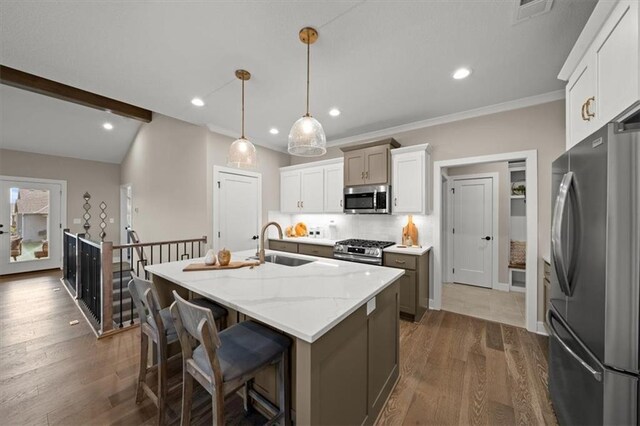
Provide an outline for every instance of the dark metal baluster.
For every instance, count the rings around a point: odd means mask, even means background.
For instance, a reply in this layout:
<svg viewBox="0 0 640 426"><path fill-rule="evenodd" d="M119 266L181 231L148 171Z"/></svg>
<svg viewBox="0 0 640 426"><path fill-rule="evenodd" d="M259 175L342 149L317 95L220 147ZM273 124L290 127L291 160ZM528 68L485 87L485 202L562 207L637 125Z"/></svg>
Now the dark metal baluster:
<svg viewBox="0 0 640 426"><path fill-rule="evenodd" d="M159 263L163 263L162 256L162 243L159 248Z"/></svg>
<svg viewBox="0 0 640 426"><path fill-rule="evenodd" d="M176 261L179 261L179 245L180 244L176 243Z"/></svg>
<svg viewBox="0 0 640 426"><path fill-rule="evenodd" d="M119 328L123 328L123 285L122 287L123 281L123 266L122 249L120 249L120 275L119 284L120 288L119 301Z"/></svg>
<svg viewBox="0 0 640 426"><path fill-rule="evenodd" d="M201 243L199 240L198 245L198 257L202 257L201 254Z"/></svg>
<svg viewBox="0 0 640 426"><path fill-rule="evenodd" d="M194 243L195 242L191 241L191 258L195 257L194 256Z"/></svg>

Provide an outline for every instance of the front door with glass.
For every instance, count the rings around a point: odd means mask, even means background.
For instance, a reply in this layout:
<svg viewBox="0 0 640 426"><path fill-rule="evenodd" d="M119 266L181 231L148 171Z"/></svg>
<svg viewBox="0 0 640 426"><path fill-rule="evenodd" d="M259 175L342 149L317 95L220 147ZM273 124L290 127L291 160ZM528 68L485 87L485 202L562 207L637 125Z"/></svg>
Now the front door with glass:
<svg viewBox="0 0 640 426"><path fill-rule="evenodd" d="M0 275L48 269L59 268L61 264L62 254L61 248L62 230L61 212L63 189L61 184L30 181L13 180L9 178L2 178L0 182Z"/></svg>

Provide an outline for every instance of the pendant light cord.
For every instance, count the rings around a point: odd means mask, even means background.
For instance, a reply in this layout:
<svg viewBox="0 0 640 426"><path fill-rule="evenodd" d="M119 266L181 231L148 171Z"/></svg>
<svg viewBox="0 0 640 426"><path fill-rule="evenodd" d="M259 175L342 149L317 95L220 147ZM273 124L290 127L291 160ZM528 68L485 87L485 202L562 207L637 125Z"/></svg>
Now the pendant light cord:
<svg viewBox="0 0 640 426"><path fill-rule="evenodd" d="M307 30L307 84L307 91L306 112L306 116L310 116L309 111L309 98L310 88L309 90L310 82L310 53L309 30Z"/></svg>
<svg viewBox="0 0 640 426"><path fill-rule="evenodd" d="M244 92L245 81L246 80L242 79L242 112L241 133L241 138L243 139L245 138L244 131L245 111L244 113L245 107L245 95L244 97L245 90Z"/></svg>

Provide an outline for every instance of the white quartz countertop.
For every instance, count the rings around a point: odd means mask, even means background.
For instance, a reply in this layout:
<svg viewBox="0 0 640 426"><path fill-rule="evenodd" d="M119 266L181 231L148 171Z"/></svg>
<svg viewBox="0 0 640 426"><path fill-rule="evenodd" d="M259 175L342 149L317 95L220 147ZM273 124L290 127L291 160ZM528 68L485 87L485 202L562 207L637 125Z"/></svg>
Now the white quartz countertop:
<svg viewBox="0 0 640 426"><path fill-rule="evenodd" d="M338 240L322 238L304 237L284 237L282 240L289 242L292 242L306 244L312 244L326 246L331 246L333 247ZM278 241L278 238L268 238L271 240Z"/></svg>
<svg viewBox="0 0 640 426"><path fill-rule="evenodd" d="M181 286L307 342L312 343L404 274L403 269L397 269L288 253L284 255L276 251L266 251L288 257L312 259L316 262L295 267L266 263L257 267L228 270L195 271L183 272L183 267L203 259L194 259L147 266L146 271L173 282ZM242 260L255 255L255 251L232 252L232 260Z"/></svg>
<svg viewBox="0 0 640 426"><path fill-rule="evenodd" d="M405 247L401 248L396 245L391 246L384 249L383 252L392 253L396 253L412 255L420 256L428 252L433 247L430 245L423 245L419 247Z"/></svg>

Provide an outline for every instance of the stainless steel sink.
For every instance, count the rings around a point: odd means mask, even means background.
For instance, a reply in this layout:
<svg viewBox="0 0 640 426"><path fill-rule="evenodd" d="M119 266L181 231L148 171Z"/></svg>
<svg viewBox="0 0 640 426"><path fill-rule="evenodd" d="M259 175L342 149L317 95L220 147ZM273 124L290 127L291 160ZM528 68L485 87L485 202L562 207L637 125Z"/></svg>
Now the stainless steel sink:
<svg viewBox="0 0 640 426"><path fill-rule="evenodd" d="M281 265L295 267L304 265L310 263L314 262L314 260L310 260L291 257L275 254L269 254L265 256L265 262L273 263ZM250 259L254 260L258 260L258 257L251 257Z"/></svg>

